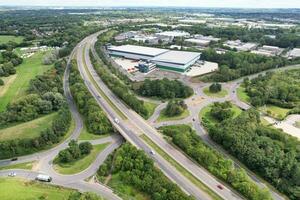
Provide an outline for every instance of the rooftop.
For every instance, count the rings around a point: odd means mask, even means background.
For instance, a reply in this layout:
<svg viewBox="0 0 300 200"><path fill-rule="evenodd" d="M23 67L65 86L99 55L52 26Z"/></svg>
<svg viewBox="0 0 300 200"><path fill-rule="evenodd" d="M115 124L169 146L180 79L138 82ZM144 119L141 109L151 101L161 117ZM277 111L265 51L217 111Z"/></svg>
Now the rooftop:
<svg viewBox="0 0 300 200"><path fill-rule="evenodd" d="M148 47L132 45L123 45L121 46L112 46L108 48L108 50L113 51L117 51L126 53L141 54L141 55L154 56L152 57L159 55L168 51L169 50L164 49Z"/></svg>
<svg viewBox="0 0 300 200"><path fill-rule="evenodd" d="M152 59L153 61L157 61L164 62L180 64L184 64L184 65L195 59L201 55L201 53L192 52L178 51L169 51L167 52L162 54Z"/></svg>
<svg viewBox="0 0 300 200"><path fill-rule="evenodd" d="M190 34L186 32L182 31L164 31L166 32L157 33L157 35L165 36L178 37L182 37L189 36Z"/></svg>

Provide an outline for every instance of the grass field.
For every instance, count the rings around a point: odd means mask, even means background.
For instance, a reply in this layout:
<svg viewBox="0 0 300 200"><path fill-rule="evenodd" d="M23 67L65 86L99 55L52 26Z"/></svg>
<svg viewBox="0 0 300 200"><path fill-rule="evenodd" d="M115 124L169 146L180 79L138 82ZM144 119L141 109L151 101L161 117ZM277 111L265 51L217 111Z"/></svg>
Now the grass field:
<svg viewBox="0 0 300 200"><path fill-rule="evenodd" d="M119 174L113 174L111 178L108 183L108 187L109 185L123 200L150 200L150 196L149 198L146 194L144 194L137 190L133 187L124 183L120 177Z"/></svg>
<svg viewBox="0 0 300 200"><path fill-rule="evenodd" d="M184 176L188 179L195 185L203 191L207 193L213 200L221 200L221 198L211 190L198 179L194 176L188 171L183 167L175 160L166 153L158 146L153 142L145 135L141 135L140 137L149 145L150 145L153 150L161 156L167 161L174 167Z"/></svg>
<svg viewBox="0 0 300 200"><path fill-rule="evenodd" d="M223 89L219 92L215 93L213 93L209 91L209 87L207 87L203 89L203 91L206 95L211 97L222 98L228 95L228 94L227 90Z"/></svg>
<svg viewBox="0 0 300 200"><path fill-rule="evenodd" d="M42 59L46 52L39 52L29 58L24 59L24 62L16 68L17 73L16 74L17 76L14 81L12 81L5 87L8 87L0 99L0 112L4 111L5 110L8 103L11 102L21 96L25 94L27 89L28 89L31 78L32 79L36 76L46 71L52 67L51 65L43 65L42 63ZM0 88L0 94L2 89L4 88Z"/></svg>
<svg viewBox="0 0 300 200"><path fill-rule="evenodd" d="M148 102L144 101L144 104L146 108L147 109L149 114L148 115L145 119L149 119L153 114L155 110L155 109L158 105L154 103L150 102Z"/></svg>
<svg viewBox="0 0 300 200"><path fill-rule="evenodd" d="M250 98L245 91L245 88L241 86L237 88L237 95L240 100L246 103L250 103Z"/></svg>
<svg viewBox="0 0 300 200"><path fill-rule="evenodd" d="M180 120L185 118L189 116L190 113L189 112L187 109L181 114L177 116L171 117L166 116L164 113L165 113L165 109L163 109L160 114L157 120L157 122L171 121Z"/></svg>
<svg viewBox="0 0 300 200"><path fill-rule="evenodd" d="M106 137L107 137L111 134L99 135L98 135L88 132L88 131L85 125L84 126L80 134L79 139L80 140L93 140L100 139Z"/></svg>
<svg viewBox="0 0 300 200"><path fill-rule="evenodd" d="M0 35L0 44L5 44L9 42L21 43L23 41L23 37L18 36L6 35Z"/></svg>
<svg viewBox="0 0 300 200"><path fill-rule="evenodd" d="M42 130L44 130L49 127L50 127L53 120L57 115L56 113L52 113L52 114L47 115L28 122L23 123L10 127L2 129L0 129L0 141L11 140L16 139L14 138L23 139L34 138L39 136Z"/></svg>
<svg viewBox="0 0 300 200"><path fill-rule="evenodd" d="M13 169L20 169L31 170L33 168L34 162L25 162L27 163L22 163L8 166L0 167L0 170Z"/></svg>
<svg viewBox="0 0 300 200"><path fill-rule="evenodd" d="M68 200L68 198L70 194L73 190L68 189L51 185L47 184L44 184L36 182L32 182L21 179L13 178L0 178L0 199L3 200L38 200L42 199L53 200Z"/></svg>
<svg viewBox="0 0 300 200"><path fill-rule="evenodd" d="M105 143L103 144L95 145L94 144L93 149L90 153L90 154L76 161L69 163L61 163L57 164L54 166L55 170L61 174L75 174L80 172L88 168L93 162L96 158L98 154L106 148L110 143Z"/></svg>
<svg viewBox="0 0 300 200"><path fill-rule="evenodd" d="M200 111L199 115L199 119L205 118L210 122L214 124L217 123L217 120L212 117L209 112L210 112L211 108L212 108L212 104L210 105L209 105L205 107ZM234 114L233 118L235 118L242 113L242 110L238 107L236 105L232 105L232 106L231 110L235 113Z"/></svg>
<svg viewBox="0 0 300 200"><path fill-rule="evenodd" d="M283 120L287 115L290 110L291 109L282 108L277 106L271 105L265 105L267 106L260 107L259 110L272 117L280 120Z"/></svg>

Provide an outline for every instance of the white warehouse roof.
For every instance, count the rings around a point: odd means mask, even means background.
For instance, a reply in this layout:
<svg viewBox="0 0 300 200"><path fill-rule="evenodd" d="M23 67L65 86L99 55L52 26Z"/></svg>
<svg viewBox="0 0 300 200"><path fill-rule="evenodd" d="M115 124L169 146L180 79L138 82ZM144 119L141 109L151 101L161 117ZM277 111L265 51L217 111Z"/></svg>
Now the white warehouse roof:
<svg viewBox="0 0 300 200"><path fill-rule="evenodd" d="M169 50L164 49L148 47L132 45L124 45L120 46L113 46L108 48L108 50L112 51L116 51L120 52L136 54L149 56L154 57L159 55L168 51Z"/></svg>
<svg viewBox="0 0 300 200"><path fill-rule="evenodd" d="M192 52L178 51L169 51L167 52L162 54L152 59L152 61L164 62L168 63L183 64L183 65L187 64L192 61L199 57L200 57L201 53Z"/></svg>
<svg viewBox="0 0 300 200"><path fill-rule="evenodd" d="M155 34L161 36L176 37L185 37L190 36L190 34L186 32L182 31L164 31L166 32L157 33Z"/></svg>

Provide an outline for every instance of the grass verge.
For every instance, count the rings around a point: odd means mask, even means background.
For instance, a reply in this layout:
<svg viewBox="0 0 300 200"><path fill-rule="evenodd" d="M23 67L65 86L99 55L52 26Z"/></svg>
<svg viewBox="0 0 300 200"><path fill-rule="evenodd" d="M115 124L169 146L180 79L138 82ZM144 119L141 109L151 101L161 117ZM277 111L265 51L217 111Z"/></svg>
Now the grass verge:
<svg viewBox="0 0 300 200"><path fill-rule="evenodd" d="M48 115L47 115L28 122L22 123L17 125L2 129L0 129L0 141L11 140L12 140L16 138L21 139L29 139L37 137L41 134L41 131L46 130L46 129L51 127L52 123L52 122L57 115L57 113L53 113Z"/></svg>
<svg viewBox="0 0 300 200"><path fill-rule="evenodd" d="M144 104L146 108L148 111L148 116L145 118L146 120L150 118L153 114L155 110L158 105L154 103L150 102L144 101Z"/></svg>
<svg viewBox="0 0 300 200"><path fill-rule="evenodd" d="M259 110L268 115L279 120L283 120L287 115L290 110L291 109L282 108L277 106L271 105L268 105L258 108Z"/></svg>
<svg viewBox="0 0 300 200"><path fill-rule="evenodd" d="M207 87L203 89L203 91L207 96L211 97L222 98L228 95L228 94L227 90L223 89L220 91L216 93L213 93L209 91L209 87Z"/></svg>
<svg viewBox="0 0 300 200"><path fill-rule="evenodd" d="M37 200L41 199L54 200L67 200L69 195L75 190L73 190L64 188L47 184L44 184L32 181L27 181L23 179L13 178L0 178L0 199L3 200Z"/></svg>
<svg viewBox="0 0 300 200"><path fill-rule="evenodd" d="M250 104L250 98L245 91L245 88L241 86L240 85L237 89L237 97L242 101L246 103Z"/></svg>
<svg viewBox="0 0 300 200"><path fill-rule="evenodd" d="M88 168L96 158L98 154L106 148L110 143L103 143L105 144L94 145L92 150L89 154L84 157L83 157L80 159L70 163L60 163L55 165L54 168L55 170L61 174L65 174L67 175L72 174L76 174Z"/></svg>
<svg viewBox="0 0 300 200"><path fill-rule="evenodd" d="M145 135L141 135L140 137L149 145L161 156L165 159L173 166L184 176L199 188L203 191L207 193L212 199L217 200L221 200L222 198L220 197L209 188L205 185L199 180L189 172L176 161L172 158L166 153L158 146L154 143Z"/></svg>
<svg viewBox="0 0 300 200"><path fill-rule="evenodd" d="M150 200L150 197L149 197L145 194L137 190L133 187L125 183L122 180L119 175L120 174L113 174L110 179L107 185L113 189L123 200Z"/></svg>
<svg viewBox="0 0 300 200"><path fill-rule="evenodd" d="M34 162L24 162L26 163L21 163L13 165L6 166L2 167L0 167L0 170L14 169L18 169L31 170L33 168Z"/></svg>

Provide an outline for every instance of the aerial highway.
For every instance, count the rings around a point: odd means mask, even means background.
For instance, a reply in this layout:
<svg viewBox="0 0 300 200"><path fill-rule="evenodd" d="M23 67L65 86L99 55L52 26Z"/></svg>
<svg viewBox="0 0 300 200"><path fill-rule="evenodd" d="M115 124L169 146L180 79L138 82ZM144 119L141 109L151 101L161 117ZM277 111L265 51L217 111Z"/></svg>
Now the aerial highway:
<svg viewBox="0 0 300 200"><path fill-rule="evenodd" d="M97 101L108 115L111 120L118 118L119 122L118 124L114 123L117 128L120 128L124 130L119 131L122 135L136 146L144 150L149 154L150 150L149 146L138 136L144 134L149 138L182 166L205 184L218 195L224 199L243 199L241 197L225 185L223 190L221 190L217 187L224 184L211 175L204 169L200 167L163 139L161 135L140 116L130 109L112 93L102 81L91 64L89 53L91 47L96 41L98 33L90 36L83 40L77 53L78 66L82 76L87 86ZM164 173L186 191L194 196L198 199L209 199L209 197L192 184L171 165L158 155L150 155L157 163ZM106 95L121 112L128 118L124 121L100 94L99 89L103 91ZM182 183L183 180L186 183Z"/></svg>

